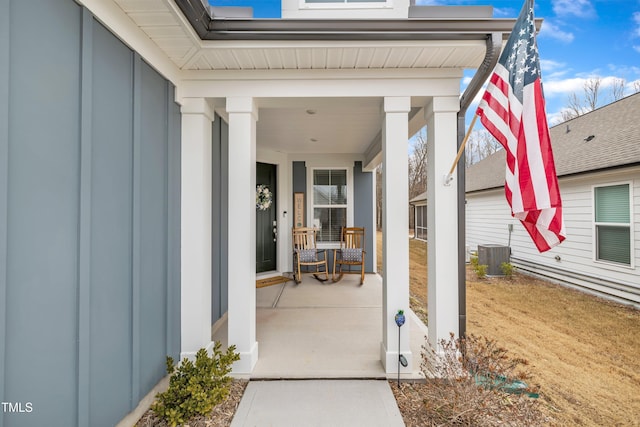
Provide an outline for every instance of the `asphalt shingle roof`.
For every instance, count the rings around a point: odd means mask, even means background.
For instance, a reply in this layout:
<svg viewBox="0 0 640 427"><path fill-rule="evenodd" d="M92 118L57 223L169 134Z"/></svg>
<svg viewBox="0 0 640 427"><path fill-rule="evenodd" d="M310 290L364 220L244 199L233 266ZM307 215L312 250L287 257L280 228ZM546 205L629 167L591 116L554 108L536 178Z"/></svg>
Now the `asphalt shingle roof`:
<svg viewBox="0 0 640 427"><path fill-rule="evenodd" d="M634 164L640 164L640 93L637 93L583 115L550 128L550 134L558 177ZM468 168L466 172L466 191L471 192L504 186L505 166L505 151L501 150ZM587 141L590 135L595 136Z"/></svg>

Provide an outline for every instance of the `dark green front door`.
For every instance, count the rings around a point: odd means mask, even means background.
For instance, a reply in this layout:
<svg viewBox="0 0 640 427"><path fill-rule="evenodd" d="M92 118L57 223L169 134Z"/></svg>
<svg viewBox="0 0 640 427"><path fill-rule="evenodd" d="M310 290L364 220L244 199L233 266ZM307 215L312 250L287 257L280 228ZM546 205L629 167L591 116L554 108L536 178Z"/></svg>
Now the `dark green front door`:
<svg viewBox="0 0 640 427"><path fill-rule="evenodd" d="M256 273L268 271L276 270L276 256L277 222L276 195L277 183L276 179L277 165L262 163L256 163L256 182L257 188L267 188L271 194L271 202L268 208L263 210L256 207Z"/></svg>

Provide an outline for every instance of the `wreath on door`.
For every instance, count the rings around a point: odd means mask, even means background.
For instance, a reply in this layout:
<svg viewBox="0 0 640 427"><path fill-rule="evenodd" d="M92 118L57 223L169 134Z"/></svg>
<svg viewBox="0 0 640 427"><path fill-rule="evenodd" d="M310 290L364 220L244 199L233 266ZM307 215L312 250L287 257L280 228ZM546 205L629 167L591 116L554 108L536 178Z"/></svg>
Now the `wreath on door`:
<svg viewBox="0 0 640 427"><path fill-rule="evenodd" d="M268 187L264 185L256 185L256 208L259 210L264 211L270 208L273 200L273 196Z"/></svg>

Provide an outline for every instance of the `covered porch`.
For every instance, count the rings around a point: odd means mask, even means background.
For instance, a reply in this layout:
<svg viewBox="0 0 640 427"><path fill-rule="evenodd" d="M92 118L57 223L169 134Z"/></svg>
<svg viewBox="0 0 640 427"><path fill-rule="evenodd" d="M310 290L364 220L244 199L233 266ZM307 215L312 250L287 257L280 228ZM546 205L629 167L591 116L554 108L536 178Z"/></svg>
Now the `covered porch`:
<svg viewBox="0 0 640 427"><path fill-rule="evenodd" d="M315 297L303 298L286 310L276 307L275 311L259 306L255 286L257 273L284 274L292 271L292 226L320 228L323 240L319 246L330 251L338 247L340 227L362 227L373 237L376 227L376 167L382 166L382 278L379 295L365 323L373 328L367 343L369 361L352 356L342 360L361 360L353 369L374 373L381 364L384 375L397 374L398 352L407 358L408 368L401 368L402 375L412 375L420 357L408 336L420 330L408 321L399 339L394 318L399 309L409 313L408 170L408 139L426 125L428 140L429 221L428 264L429 341L433 345L460 331L459 278L459 200L463 194L458 183L443 182L457 151L461 114L460 84L464 68L476 68L491 51L498 33L489 38L486 30L468 32L467 22L448 17L444 29L431 34L427 25L420 29L421 37L401 31L399 40L387 40L382 31L337 41L322 30L312 38L267 40L204 40L189 69L184 70L178 92L182 107L182 196L181 357L192 357L200 347L212 347L211 323L227 322L219 328L229 345L234 345L242 358L233 367L234 375L257 375L273 362L269 375L290 375L294 365L314 356L295 352L288 340L272 339L262 325L277 324L285 331L290 327L341 331L329 325L342 314L329 312L337 307L314 308ZM256 189L266 185L274 195L267 221L256 207ZM367 273L376 273L376 243L374 238L367 249ZM340 360L344 345L328 332L331 357ZM283 348L277 358L285 360L279 368L269 354L272 341ZM359 300L344 296L344 302L352 301L349 311L368 312ZM327 377L335 375L321 367L327 357L315 360L315 369ZM303 286L284 290L284 301L307 288ZM470 13L481 21L493 25L490 15ZM270 242L269 257L256 254ZM337 293L342 285L321 290ZM307 337L305 329L288 332ZM337 197L326 197L335 186ZM361 324L347 330L367 329ZM271 267L257 266L271 260Z"/></svg>
<svg viewBox="0 0 640 427"><path fill-rule="evenodd" d="M298 286L292 281L281 284L256 289L256 337L260 345L260 356L252 373L241 376L257 379L360 378L396 378L396 374L387 374L380 360L380 352L382 312L382 277L377 274L367 274L364 285L359 285L358 276L348 276L337 283L322 283L307 274ZM406 313L407 323L401 329L401 335L408 334L409 347L414 356L410 366L400 374L402 379L420 379L421 346L426 342L427 328L410 310ZM211 339L226 346L228 342L228 328L227 317L223 316L212 328Z"/></svg>
<svg viewBox="0 0 640 427"><path fill-rule="evenodd" d="M400 338L394 318L399 309L409 313L408 158L408 138L424 125L428 126L429 156L435 163L429 170L432 199L437 201L428 217L438 224L429 241L429 309L430 341L432 345L458 331L457 260L457 217L457 187L441 184L447 165L456 155L460 70L430 70L397 79L394 71L364 79L342 73L322 73L327 80L313 76L300 86L289 80L253 81L249 84L258 96L239 96L231 81L185 81L182 113L182 357L191 357L204 342L211 347L211 324L217 322L216 311L225 318L228 345L235 345L242 359L234 365L234 375L379 377L398 373L398 351L409 363L400 372L408 377L416 374L424 333L408 321ZM315 307L317 295L304 296L305 286L285 290L282 303L292 305L288 310L265 311L258 303L256 289L258 240L261 214L256 207L256 186L265 184L257 170L258 163L272 166L273 216L266 223L266 241L273 241L274 267L266 273L283 274L293 271L291 228L299 224L322 229L324 239L318 246L330 253L339 246L339 227L364 227L371 241L367 253L367 273L376 273L375 212L375 168L382 164L383 280L372 274L366 280L376 282L379 297L367 300L368 285L341 296L342 284L321 287L321 292L334 293L323 309ZM332 372L338 363L324 365L327 355L309 365L309 372L292 373L293 366L311 356L296 353L287 339L270 338L269 329L259 329L263 315L275 317L268 325L280 325L285 337L289 327L303 328L288 332L308 336L304 329L326 331L324 341L332 358L343 362L346 368ZM332 312L331 301L342 301L347 311L362 312L364 317L352 317L358 327L338 329L343 311ZM351 356L343 356L346 343L359 341L359 329L371 331L365 347L358 347ZM343 192L339 203L317 201L330 191ZM302 194L302 218L295 218L297 194ZM354 331L342 340L334 341L332 331ZM273 359L268 353L272 342L281 347ZM420 337L414 349L409 339L414 329ZM419 86L421 96L413 95Z"/></svg>

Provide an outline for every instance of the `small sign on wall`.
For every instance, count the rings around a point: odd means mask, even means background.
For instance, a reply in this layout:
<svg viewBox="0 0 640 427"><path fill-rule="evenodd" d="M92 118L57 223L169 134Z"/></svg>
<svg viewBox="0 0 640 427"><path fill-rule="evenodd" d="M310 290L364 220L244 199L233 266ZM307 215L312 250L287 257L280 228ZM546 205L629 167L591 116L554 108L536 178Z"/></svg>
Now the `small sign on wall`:
<svg viewBox="0 0 640 427"><path fill-rule="evenodd" d="M300 192L296 192L294 195L294 227L303 227L305 222L304 219L304 193Z"/></svg>

